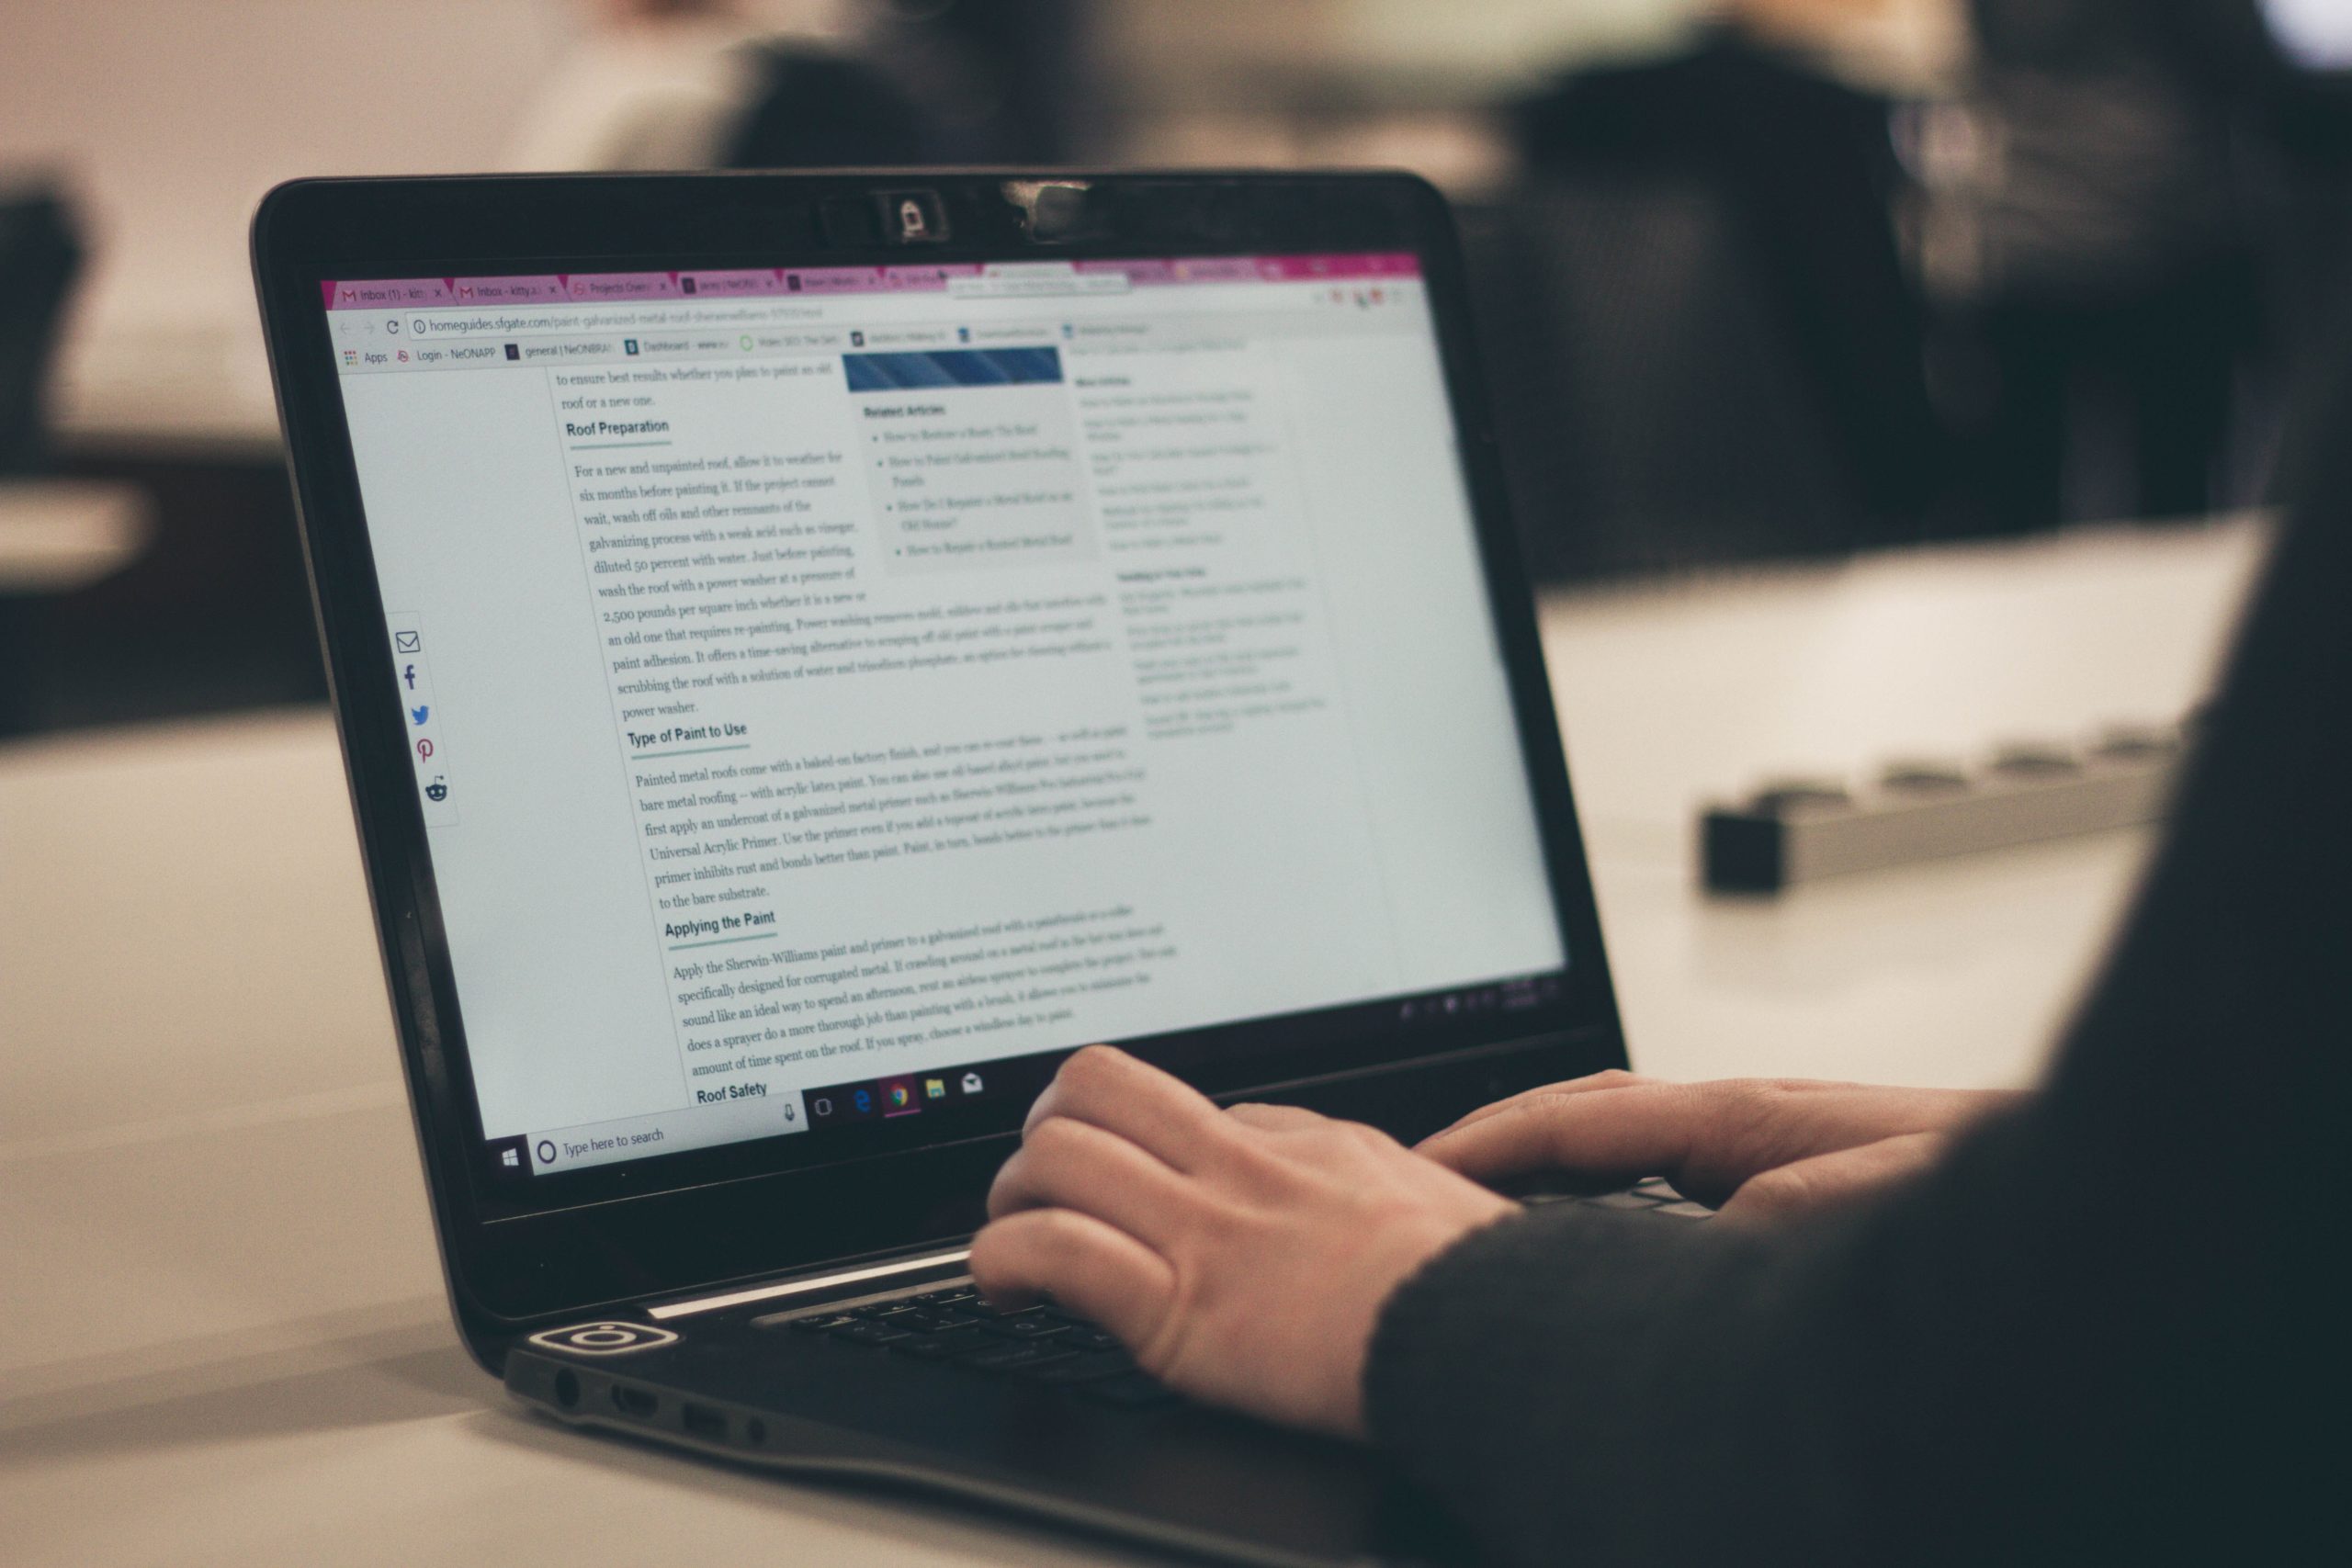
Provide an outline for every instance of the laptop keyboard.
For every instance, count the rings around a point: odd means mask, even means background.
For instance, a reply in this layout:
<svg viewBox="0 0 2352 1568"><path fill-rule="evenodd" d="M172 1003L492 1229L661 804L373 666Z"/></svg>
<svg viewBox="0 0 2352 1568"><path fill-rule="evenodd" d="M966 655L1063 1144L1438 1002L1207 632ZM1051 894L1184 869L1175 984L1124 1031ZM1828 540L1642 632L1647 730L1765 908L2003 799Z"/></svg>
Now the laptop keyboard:
<svg viewBox="0 0 2352 1568"><path fill-rule="evenodd" d="M1054 1303L1012 1308L991 1305L967 1279L840 1305L776 1314L753 1320L757 1328L830 1337L912 1361L955 1367L967 1372L1023 1379L1111 1406L1136 1408L1172 1403L1180 1396L1144 1372L1109 1332ZM1650 1181L1628 1190L1589 1197L1544 1197L1532 1202L1571 1201L1620 1210L1651 1210L1682 1218L1702 1218L1712 1211L1683 1200L1663 1182Z"/></svg>
<svg viewBox="0 0 2352 1568"><path fill-rule="evenodd" d="M1054 1304L1014 1309L991 1306L967 1280L940 1288L830 1312L763 1320L757 1325L831 1337L853 1344L875 1347L910 1359L953 1365L968 1371L1008 1376L1059 1386L1109 1404L1134 1406L1173 1401L1177 1395L1141 1371L1111 1334Z"/></svg>

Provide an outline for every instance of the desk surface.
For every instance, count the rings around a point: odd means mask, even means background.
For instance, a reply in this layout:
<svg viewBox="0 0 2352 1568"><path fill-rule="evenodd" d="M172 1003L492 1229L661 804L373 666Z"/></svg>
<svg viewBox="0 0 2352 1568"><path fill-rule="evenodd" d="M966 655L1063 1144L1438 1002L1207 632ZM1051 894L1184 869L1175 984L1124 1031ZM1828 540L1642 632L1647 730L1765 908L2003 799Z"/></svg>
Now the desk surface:
<svg viewBox="0 0 2352 1568"><path fill-rule="evenodd" d="M1126 1562L1121 1554L928 1504L787 1483L560 1431L508 1408L448 1330L330 725L308 710L0 749L0 1504L12 1563L665 1562L712 1547L781 1563ZM1961 1084L2021 1083L2034 1074L2145 852L2145 835L2124 832L1823 884L1772 904L1711 901L1694 889L1690 808L1774 770L1860 771L1901 750L1969 754L2014 735L2073 735L2111 721L2175 717L2201 694L2264 534L2242 523L1962 549L1566 596L1546 604L1545 632L1635 1063L1672 1077L1767 1073Z"/></svg>
<svg viewBox="0 0 2352 1568"><path fill-rule="evenodd" d="M147 501L131 486L83 481L0 480L0 595L68 592L98 581L129 565L146 546L150 532Z"/></svg>

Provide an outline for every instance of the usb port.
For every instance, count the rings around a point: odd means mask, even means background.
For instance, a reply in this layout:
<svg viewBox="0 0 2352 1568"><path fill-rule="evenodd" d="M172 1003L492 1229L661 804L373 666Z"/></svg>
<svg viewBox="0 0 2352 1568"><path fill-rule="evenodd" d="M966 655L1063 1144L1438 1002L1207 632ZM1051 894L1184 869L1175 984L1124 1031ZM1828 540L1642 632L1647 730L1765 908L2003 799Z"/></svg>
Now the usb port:
<svg viewBox="0 0 2352 1568"><path fill-rule="evenodd" d="M712 1440L724 1441L728 1434L727 1420L720 1413L692 1404L684 1404L681 1410L682 1426L687 1434Z"/></svg>
<svg viewBox="0 0 2352 1568"><path fill-rule="evenodd" d="M649 1392L615 1383L611 1390L611 1401L621 1413L641 1419L651 1419L658 1412L659 1401L657 1396Z"/></svg>

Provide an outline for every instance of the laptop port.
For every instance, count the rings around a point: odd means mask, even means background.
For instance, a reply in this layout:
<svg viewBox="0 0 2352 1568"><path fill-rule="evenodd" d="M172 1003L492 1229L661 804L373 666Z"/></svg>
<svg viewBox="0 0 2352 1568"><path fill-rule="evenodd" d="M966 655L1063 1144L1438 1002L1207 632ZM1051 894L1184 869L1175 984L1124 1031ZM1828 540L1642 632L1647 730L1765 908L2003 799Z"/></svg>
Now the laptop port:
<svg viewBox="0 0 2352 1568"><path fill-rule="evenodd" d="M691 1404L682 1405L681 1416L682 1426L687 1434L716 1441L724 1441L728 1434L726 1418L718 1412Z"/></svg>
<svg viewBox="0 0 2352 1568"><path fill-rule="evenodd" d="M657 1395L646 1391L616 1384L610 1390L611 1402L621 1413L640 1419L650 1419L658 1413L659 1402Z"/></svg>

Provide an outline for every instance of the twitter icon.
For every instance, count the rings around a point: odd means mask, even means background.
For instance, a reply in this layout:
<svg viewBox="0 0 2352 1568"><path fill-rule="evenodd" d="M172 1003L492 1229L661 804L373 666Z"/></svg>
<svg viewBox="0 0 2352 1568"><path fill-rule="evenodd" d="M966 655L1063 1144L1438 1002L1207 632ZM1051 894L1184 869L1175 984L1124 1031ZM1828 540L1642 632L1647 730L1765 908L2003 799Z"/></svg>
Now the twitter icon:
<svg viewBox="0 0 2352 1568"><path fill-rule="evenodd" d="M428 705L419 705L409 710L415 725L422 726L426 723L430 710Z"/></svg>

